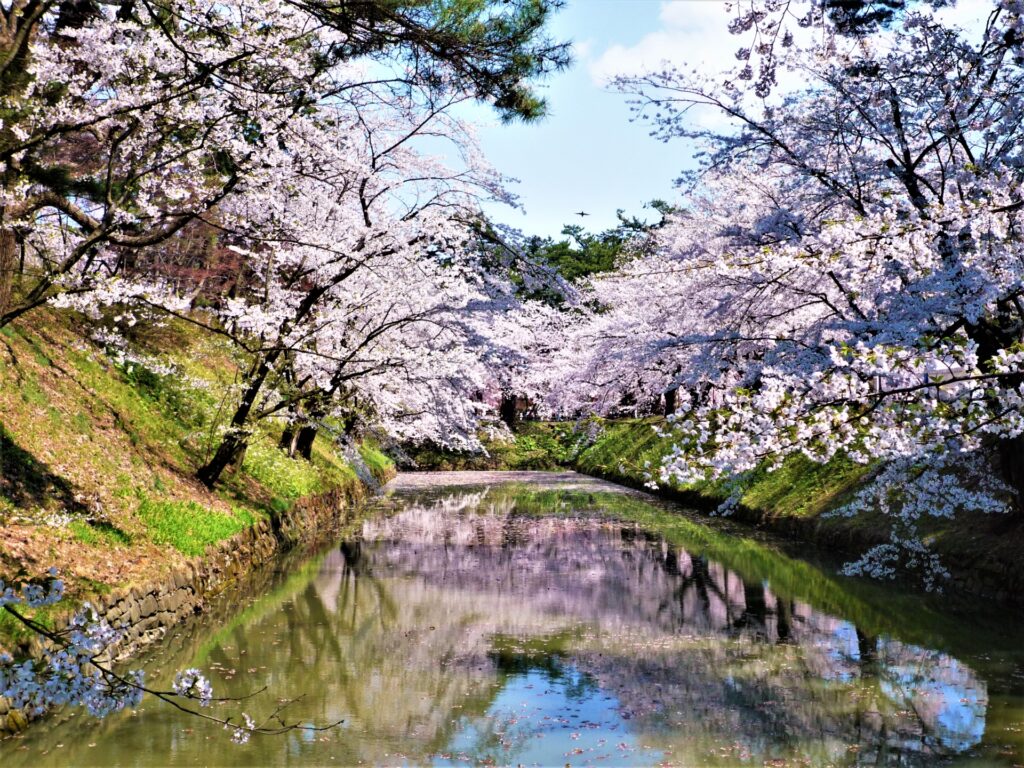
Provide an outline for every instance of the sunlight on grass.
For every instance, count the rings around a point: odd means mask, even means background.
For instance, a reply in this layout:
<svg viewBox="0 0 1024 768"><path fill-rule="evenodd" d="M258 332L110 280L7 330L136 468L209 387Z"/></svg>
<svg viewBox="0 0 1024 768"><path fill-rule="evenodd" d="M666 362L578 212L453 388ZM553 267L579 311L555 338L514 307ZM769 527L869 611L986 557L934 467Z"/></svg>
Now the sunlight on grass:
<svg viewBox="0 0 1024 768"><path fill-rule="evenodd" d="M254 523L256 518L249 510L236 508L233 515L227 515L208 509L193 501L155 501L144 496L139 506L137 516L145 525L150 539L156 544L168 544L187 556L201 555L208 546L224 540Z"/></svg>

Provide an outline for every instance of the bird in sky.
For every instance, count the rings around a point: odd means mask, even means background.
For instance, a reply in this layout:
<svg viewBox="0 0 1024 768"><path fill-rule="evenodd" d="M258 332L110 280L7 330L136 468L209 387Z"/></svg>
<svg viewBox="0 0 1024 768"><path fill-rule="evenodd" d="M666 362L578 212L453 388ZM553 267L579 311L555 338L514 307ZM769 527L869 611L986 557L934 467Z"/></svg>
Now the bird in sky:
<svg viewBox="0 0 1024 768"><path fill-rule="evenodd" d="M583 211L580 211L575 214L581 217L589 216L590 214L587 212Z"/></svg>

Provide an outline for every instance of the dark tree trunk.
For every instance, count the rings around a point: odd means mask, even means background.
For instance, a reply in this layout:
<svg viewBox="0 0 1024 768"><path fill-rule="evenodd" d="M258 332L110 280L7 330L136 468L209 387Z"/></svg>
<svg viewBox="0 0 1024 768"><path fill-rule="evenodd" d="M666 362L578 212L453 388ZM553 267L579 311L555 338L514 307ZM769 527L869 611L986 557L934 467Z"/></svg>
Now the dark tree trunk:
<svg viewBox="0 0 1024 768"><path fill-rule="evenodd" d="M766 632L768 611L764 585L760 583L744 583L745 613L746 625L755 627L762 632Z"/></svg>
<svg viewBox="0 0 1024 768"><path fill-rule="evenodd" d="M857 628L856 632L858 647L859 664L861 671L862 677L877 677L878 669L877 637L867 635Z"/></svg>
<svg viewBox="0 0 1024 768"><path fill-rule="evenodd" d="M362 542L358 539L342 541L339 547L340 551L344 558L344 571L350 572L354 575L358 575L365 571L366 562L361 546Z"/></svg>
<svg viewBox="0 0 1024 768"><path fill-rule="evenodd" d="M504 394L503 392L499 408L499 415L502 421L511 429L515 426L517 419L517 403L518 397L514 394Z"/></svg>
<svg viewBox="0 0 1024 768"><path fill-rule="evenodd" d="M677 405L677 390L675 387L664 392L664 415L667 416L674 413Z"/></svg>
<svg viewBox="0 0 1024 768"><path fill-rule="evenodd" d="M223 439L212 459L197 471L197 477L208 489L213 489L223 472L230 467L237 467L244 454L244 450L246 446L246 436L240 432L233 431L226 434Z"/></svg>
<svg viewBox="0 0 1024 768"><path fill-rule="evenodd" d="M990 363L1000 349L1008 347L1019 340L1018 322L1022 319L1009 304L999 304L995 320L983 321L976 325L968 324L966 327L970 336L978 345L978 358L982 366ZM1017 519L1024 515L1024 434L1018 437L999 440L997 446L1000 473L1004 482L1016 491L1017 497L1014 507ZM1002 380L1002 386L1018 388L1024 380L1024 376L1014 375Z"/></svg>
<svg viewBox="0 0 1024 768"><path fill-rule="evenodd" d="M777 643L782 644L787 644L791 642L792 638L792 614L790 602L786 599L779 597L777 600L776 612L777 626Z"/></svg>
<svg viewBox="0 0 1024 768"><path fill-rule="evenodd" d="M681 575L678 563L678 552L673 546L669 545L665 554L663 561L663 566L666 573L673 576L677 576Z"/></svg>
<svg viewBox="0 0 1024 768"><path fill-rule="evenodd" d="M212 490L226 468L239 466L248 440L248 433L245 428L250 414L265 381L270 373L278 355L270 354L261 362L244 393L230 423L229 428L212 459L197 471L197 478Z"/></svg>
<svg viewBox="0 0 1024 768"><path fill-rule="evenodd" d="M312 459L312 449L315 438L318 432L318 427L311 425L305 425L299 429L295 443L295 452L308 461Z"/></svg>
<svg viewBox="0 0 1024 768"><path fill-rule="evenodd" d="M1003 480L1017 492L1016 509L1017 516L1024 516L1024 434L1014 438L1004 439L999 442L999 456Z"/></svg>
<svg viewBox="0 0 1024 768"><path fill-rule="evenodd" d="M11 304L12 292L16 270L16 263L18 259L18 243L15 233L9 229L1 229L0 234L0 315L2 315Z"/></svg>
<svg viewBox="0 0 1024 768"><path fill-rule="evenodd" d="M295 453L297 433L295 429L289 425L284 428L279 444L279 449L285 452L289 457L293 457Z"/></svg>
<svg viewBox="0 0 1024 768"><path fill-rule="evenodd" d="M234 453L233 457L225 469L230 475L240 470L243 464L248 445L247 441L242 441L241 445Z"/></svg>

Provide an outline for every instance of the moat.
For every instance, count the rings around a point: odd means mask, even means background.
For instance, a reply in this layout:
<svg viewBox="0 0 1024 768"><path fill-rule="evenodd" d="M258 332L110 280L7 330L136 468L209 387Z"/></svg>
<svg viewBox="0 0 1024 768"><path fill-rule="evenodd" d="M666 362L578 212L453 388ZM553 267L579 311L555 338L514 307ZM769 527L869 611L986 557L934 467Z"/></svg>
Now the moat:
<svg viewBox="0 0 1024 768"><path fill-rule="evenodd" d="M214 706L220 716L243 709L260 719L291 698L281 717L300 723L342 723L327 731L256 737L246 746L234 746L222 729L148 700L139 711L97 721L80 712L57 715L0 746L4 766L83 765L615 765L1015 765L1024 760L1024 624L997 606L959 606L896 584L878 584L838 577L834 565L801 559L739 526L714 523L613 485L569 473L437 473L399 476L353 531L314 558L280 562L243 605L223 606L171 639L145 662L152 680L164 681L173 669L194 665L209 672L218 695L243 696L266 685L267 691L243 702Z"/></svg>

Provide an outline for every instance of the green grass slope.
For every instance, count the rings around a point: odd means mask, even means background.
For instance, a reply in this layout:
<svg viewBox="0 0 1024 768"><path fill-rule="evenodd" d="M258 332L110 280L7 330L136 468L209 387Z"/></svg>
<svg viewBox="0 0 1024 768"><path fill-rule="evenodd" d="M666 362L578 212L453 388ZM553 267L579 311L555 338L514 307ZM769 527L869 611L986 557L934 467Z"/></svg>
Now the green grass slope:
<svg viewBox="0 0 1024 768"><path fill-rule="evenodd" d="M137 341L145 356L142 362L115 362L81 330L84 324L69 314L44 309L0 331L0 579L39 574L56 564L68 581L72 598L152 578L186 557L194 556L268 515L288 509L300 498L340 489L353 499L366 492L355 468L324 439L317 438L312 462L290 458L276 448L279 434L271 427L257 433L237 470L212 494L192 477L212 449L238 372L229 348L181 324L168 324ZM391 461L369 442L360 448L361 471L385 480L393 471Z"/></svg>
<svg viewBox="0 0 1024 768"><path fill-rule="evenodd" d="M692 507L712 513L732 492L726 483L681 484L660 481L658 470L671 450L673 439L661 434L666 421L659 416L640 419L590 419L580 422L526 422L518 426L515 442L488 446L488 457L456 457L440 452L425 452L419 455L421 469L551 469L566 467L670 498ZM823 465L801 456L793 456L774 472L758 469L745 478L740 488L739 505L731 514L735 520L768 528L787 537L810 541L851 558L890 538L890 519L877 511L850 517L827 514L846 504L871 478L877 467L857 464L841 456ZM921 520L923 539L955 576L950 586L1024 602L1024 525L1020 516L961 513L952 519L938 518Z"/></svg>
<svg viewBox="0 0 1024 768"><path fill-rule="evenodd" d="M658 469L670 452L674 440L659 433L666 423L662 417L602 422L597 439L579 454L573 464L581 471L610 478L637 487L643 487L650 477L664 490L705 506L717 506L729 494L723 483L707 483L684 485L659 480ZM745 508L759 511L758 517L768 515L778 518L804 518L817 517L845 502L870 474L873 468L839 458L823 466L797 455L789 459L777 471L756 470L744 485L740 503Z"/></svg>
<svg viewBox="0 0 1024 768"><path fill-rule="evenodd" d="M781 534L809 540L823 547L856 556L874 544L888 541L891 521L878 511L850 517L827 515L849 501L855 492L869 481L876 467L857 464L841 456L823 465L801 456L793 456L774 472L759 468L744 481L735 517L745 522L765 526ZM1019 557L1024 548L1024 523L1019 515L990 515L962 512L952 519L936 518L923 519L920 526L925 543L942 558L943 564L953 572L952 587L1016 601L1024 601L1024 561ZM597 437L570 464L580 471L641 489L652 472L657 481L657 469L671 450L672 438L658 435L665 419L656 418L601 421ZM658 493L705 510L714 510L729 494L723 484L682 485L658 482Z"/></svg>

